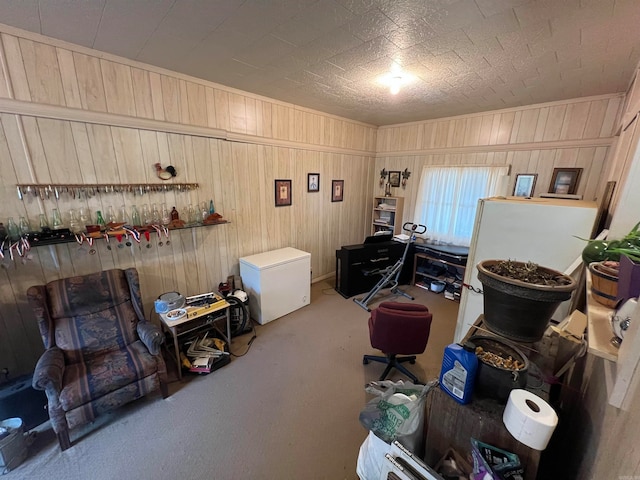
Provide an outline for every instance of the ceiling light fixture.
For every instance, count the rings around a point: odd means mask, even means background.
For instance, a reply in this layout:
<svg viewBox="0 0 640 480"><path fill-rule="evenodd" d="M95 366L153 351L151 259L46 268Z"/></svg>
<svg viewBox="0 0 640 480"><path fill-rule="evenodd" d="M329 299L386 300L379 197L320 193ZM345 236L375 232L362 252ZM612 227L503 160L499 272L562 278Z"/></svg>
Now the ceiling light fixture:
<svg viewBox="0 0 640 480"><path fill-rule="evenodd" d="M390 93L393 95L399 94L400 88L403 82L403 78L400 76L395 76L390 79Z"/></svg>
<svg viewBox="0 0 640 480"><path fill-rule="evenodd" d="M412 83L416 80L416 77L402 69L399 65L394 62L391 66L390 71L382 76L378 77L378 82L383 85L389 88L389 94L396 95L400 92L401 88Z"/></svg>

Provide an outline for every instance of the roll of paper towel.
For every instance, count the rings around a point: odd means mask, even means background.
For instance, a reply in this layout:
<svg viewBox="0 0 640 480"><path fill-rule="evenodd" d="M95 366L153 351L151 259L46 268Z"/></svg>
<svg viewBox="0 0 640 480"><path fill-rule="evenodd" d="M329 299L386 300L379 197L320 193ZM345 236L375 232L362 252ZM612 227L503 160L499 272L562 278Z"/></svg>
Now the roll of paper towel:
<svg viewBox="0 0 640 480"><path fill-rule="evenodd" d="M520 389L513 389L510 394L503 416L503 422L505 426L515 439L535 450L545 450L558 422L558 416L551 406L538 396L526 390Z"/></svg>

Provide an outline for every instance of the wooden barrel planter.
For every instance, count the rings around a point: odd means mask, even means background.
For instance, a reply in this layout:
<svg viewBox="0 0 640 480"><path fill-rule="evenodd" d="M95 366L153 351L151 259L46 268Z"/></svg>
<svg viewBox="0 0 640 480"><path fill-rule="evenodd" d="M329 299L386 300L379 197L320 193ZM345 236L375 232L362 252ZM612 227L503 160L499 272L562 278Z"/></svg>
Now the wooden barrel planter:
<svg viewBox="0 0 640 480"><path fill-rule="evenodd" d="M593 262L589 264L589 269L591 273L592 280L591 291L594 299L598 302L610 308L614 308L617 304L618 296L618 271L604 266L602 262Z"/></svg>
<svg viewBox="0 0 640 480"><path fill-rule="evenodd" d="M490 330L511 340L522 342L535 342L541 339L556 308L564 301L569 299L573 290L577 289L577 283L572 277L552 269L538 266L538 269L562 279L563 285L538 285L502 276L492 272L488 269L504 260L484 260L478 264L478 279L483 283L484 311L484 319L486 326ZM513 265L524 265L525 262L512 261Z"/></svg>

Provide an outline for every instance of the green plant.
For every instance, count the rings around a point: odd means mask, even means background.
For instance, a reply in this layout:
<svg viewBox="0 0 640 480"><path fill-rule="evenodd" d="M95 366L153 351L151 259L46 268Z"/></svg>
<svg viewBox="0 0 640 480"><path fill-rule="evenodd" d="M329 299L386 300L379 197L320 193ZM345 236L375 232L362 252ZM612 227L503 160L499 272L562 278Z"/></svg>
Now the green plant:
<svg viewBox="0 0 640 480"><path fill-rule="evenodd" d="M633 227L633 229L621 239L617 240L587 240L588 244L583 250L582 255L583 261L587 264L594 262L606 261L608 260L615 261L619 261L621 255L625 255L635 262L640 262L640 222Z"/></svg>

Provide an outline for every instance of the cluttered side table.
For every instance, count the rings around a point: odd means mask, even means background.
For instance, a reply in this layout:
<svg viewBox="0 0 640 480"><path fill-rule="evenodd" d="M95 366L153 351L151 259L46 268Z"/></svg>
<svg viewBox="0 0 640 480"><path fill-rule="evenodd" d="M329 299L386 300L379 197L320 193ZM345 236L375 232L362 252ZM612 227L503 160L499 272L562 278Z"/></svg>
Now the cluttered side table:
<svg viewBox="0 0 640 480"><path fill-rule="evenodd" d="M181 337L185 338L187 335L205 331L212 328L214 324L221 320L226 319L226 332L227 342L231 343L231 326L230 305L225 299L214 293L208 293L187 298L187 305L184 309L184 314L180 316L172 316L171 312L159 314L162 329L171 336L173 343L171 353L176 363L178 378L182 380L182 372L180 354L180 343ZM197 306L192 305L197 302L201 304Z"/></svg>
<svg viewBox="0 0 640 480"><path fill-rule="evenodd" d="M459 404L439 387L430 390L427 396L425 423L425 455L424 460L427 465L436 465L451 448L468 460L471 449L471 438L493 445L518 455L521 464L524 468L524 480L535 480L541 455L540 451L534 450L517 441L507 430L502 421L504 406L491 399L475 399L472 403L465 405Z"/></svg>
<svg viewBox="0 0 640 480"><path fill-rule="evenodd" d="M524 480L533 480L537 478L542 452L528 447L514 438L503 424L503 415L505 404L491 398L485 398L475 395L471 404L461 405L439 387L430 390L427 397L425 417L425 462L429 465L435 465L451 448L466 459L471 450L471 437L517 455L524 469ZM539 371L534 375L543 378L551 377L556 367L556 356L558 349L558 337L545 335L540 341L528 345L527 355L530 363L534 363ZM549 386L535 377L528 382L527 387L544 400L549 401ZM475 335L498 336L485 329L482 314L467 333L462 343ZM520 344L515 344L522 349L527 348Z"/></svg>

